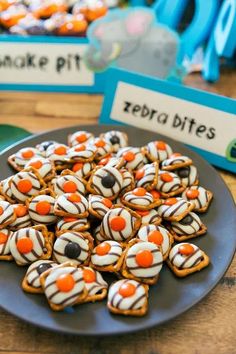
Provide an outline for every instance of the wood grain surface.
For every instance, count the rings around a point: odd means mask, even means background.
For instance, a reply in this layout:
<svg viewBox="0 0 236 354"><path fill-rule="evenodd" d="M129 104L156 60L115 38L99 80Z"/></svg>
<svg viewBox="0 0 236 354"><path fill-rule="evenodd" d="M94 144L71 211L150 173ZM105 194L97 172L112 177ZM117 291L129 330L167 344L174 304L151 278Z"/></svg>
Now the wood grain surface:
<svg viewBox="0 0 236 354"><path fill-rule="evenodd" d="M34 327L0 310L0 353L14 353L21 354L30 353L41 354L45 353L86 354L214 354L236 354L236 257L224 277L217 286L205 299L188 311L165 325L131 335L115 337L99 338L100 339L64 335L51 332ZM0 92L0 123L7 123L21 126L33 132L40 132L52 129L80 124L93 124L97 122L103 97L96 95L87 95L32 93L18 93ZM191 75L186 80L186 84L195 87L205 90L236 98L236 73L227 71L222 74L219 82L213 85L204 82L199 75ZM236 202L236 179L234 174L219 171L231 191Z"/></svg>

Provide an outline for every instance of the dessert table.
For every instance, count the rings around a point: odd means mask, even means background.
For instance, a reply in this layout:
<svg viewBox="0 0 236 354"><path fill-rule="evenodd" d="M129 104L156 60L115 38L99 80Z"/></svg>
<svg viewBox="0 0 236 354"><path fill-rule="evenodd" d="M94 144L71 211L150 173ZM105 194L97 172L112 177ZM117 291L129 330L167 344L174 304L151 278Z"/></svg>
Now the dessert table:
<svg viewBox="0 0 236 354"><path fill-rule="evenodd" d="M27 353L42 354L47 353L114 354L199 354L232 354L236 352L236 318L235 314L236 292L236 257L223 278L213 291L198 304L188 311L170 322L155 328L134 334L101 338L77 337L50 332L30 325L0 310L0 353ZM102 97L98 95L55 94L43 93L26 93L0 92L0 124L8 124L17 125L34 133L42 132L47 130L82 124L95 124L98 119L102 101ZM210 84L204 82L198 74L193 74L186 78L187 85L231 97L236 98L236 72L224 71L218 83ZM236 176L223 170L218 170L231 192L236 202ZM227 238L227 234L221 236ZM222 204L222 208L227 206Z"/></svg>

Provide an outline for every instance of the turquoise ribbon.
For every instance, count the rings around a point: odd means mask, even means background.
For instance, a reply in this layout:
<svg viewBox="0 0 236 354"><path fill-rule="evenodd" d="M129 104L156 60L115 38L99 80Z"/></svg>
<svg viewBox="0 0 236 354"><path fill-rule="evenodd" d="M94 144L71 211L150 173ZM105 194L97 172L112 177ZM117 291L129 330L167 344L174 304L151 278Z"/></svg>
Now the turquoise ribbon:
<svg viewBox="0 0 236 354"><path fill-rule="evenodd" d="M0 125L0 153L6 148L15 143L25 138L30 136L31 134L30 132L26 130L16 126L4 124L5 125Z"/></svg>

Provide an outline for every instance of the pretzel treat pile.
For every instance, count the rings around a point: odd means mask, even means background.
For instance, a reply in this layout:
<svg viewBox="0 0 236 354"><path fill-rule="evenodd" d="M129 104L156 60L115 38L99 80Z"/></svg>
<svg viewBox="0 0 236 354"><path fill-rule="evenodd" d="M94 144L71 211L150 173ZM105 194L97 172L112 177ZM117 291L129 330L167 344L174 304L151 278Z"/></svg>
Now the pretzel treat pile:
<svg viewBox="0 0 236 354"><path fill-rule="evenodd" d="M103 133L98 137L87 131L78 131L68 136L68 145L53 141L45 141L34 147L24 147L9 157L8 162L17 173L0 182L0 260L13 261L19 266L28 266L22 283L23 291L45 295L51 308L56 311L62 310L66 307L88 302L100 301L107 298L107 307L112 313L139 316L145 315L148 308L148 287L158 282L164 261L177 277L183 277L200 270L209 264L209 257L191 241L207 232L207 228L201 220L199 214L207 211L212 199L212 193L199 185L199 176L191 158L174 151L165 141L152 141L142 148L129 146L127 134L114 130ZM104 279L107 273L113 273L117 280L110 285Z"/></svg>

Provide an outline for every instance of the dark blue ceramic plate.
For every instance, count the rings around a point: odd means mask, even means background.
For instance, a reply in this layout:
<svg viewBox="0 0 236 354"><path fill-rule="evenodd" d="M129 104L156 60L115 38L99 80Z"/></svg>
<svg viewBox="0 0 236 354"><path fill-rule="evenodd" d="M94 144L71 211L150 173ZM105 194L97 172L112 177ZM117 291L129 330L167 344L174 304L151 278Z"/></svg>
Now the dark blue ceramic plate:
<svg viewBox="0 0 236 354"><path fill-rule="evenodd" d="M79 305L69 312L54 313L49 307L43 295L32 295L24 293L21 288L21 283L26 267L18 267L12 262L0 262L0 304L2 308L18 317L31 323L48 329L65 333L84 335L107 335L133 332L161 324L181 314L192 307L207 295L216 285L222 277L230 264L235 251L236 241L236 210L231 194L215 169L195 153L183 145L170 139L161 136L157 134L129 127L116 127L128 133L130 145L141 146L152 140L160 139L165 140L172 146L175 151L188 155L192 158L200 173L200 184L214 192L214 198L209 211L201 216L202 220L208 227L208 234L193 241L211 257L211 265L199 272L182 279L177 279L165 265L162 271L158 283L150 288L149 311L145 317L141 318L124 317L110 314L107 309L105 301L92 304ZM68 134L78 130L86 129L97 135L102 132L114 129L114 126L87 126L80 126L57 130L28 138L7 150L0 157L0 180L13 174L7 163L7 157L22 147L32 146L44 140L56 140L66 144Z"/></svg>

